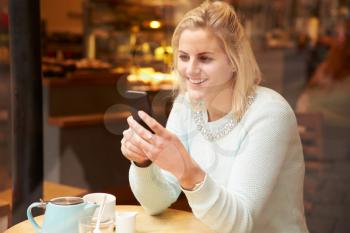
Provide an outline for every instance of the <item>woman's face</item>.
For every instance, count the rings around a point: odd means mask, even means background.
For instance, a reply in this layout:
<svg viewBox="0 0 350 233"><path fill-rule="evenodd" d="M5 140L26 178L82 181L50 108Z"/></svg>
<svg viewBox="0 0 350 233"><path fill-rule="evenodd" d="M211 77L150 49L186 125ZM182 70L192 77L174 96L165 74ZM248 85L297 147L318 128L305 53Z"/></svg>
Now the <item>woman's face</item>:
<svg viewBox="0 0 350 233"><path fill-rule="evenodd" d="M215 34L210 31L205 29L198 28L196 29L187 29L182 32L179 38L179 44L177 62L177 69L186 86L188 92L191 99L209 101L217 95L220 91L229 86L233 87L233 69L225 52L222 43Z"/></svg>

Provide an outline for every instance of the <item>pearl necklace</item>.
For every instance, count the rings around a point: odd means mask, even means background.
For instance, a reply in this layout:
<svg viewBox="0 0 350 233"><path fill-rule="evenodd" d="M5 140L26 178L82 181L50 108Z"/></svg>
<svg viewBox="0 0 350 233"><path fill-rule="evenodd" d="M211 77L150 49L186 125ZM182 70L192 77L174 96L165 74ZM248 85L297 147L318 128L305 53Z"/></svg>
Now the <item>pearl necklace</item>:
<svg viewBox="0 0 350 233"><path fill-rule="evenodd" d="M230 133L235 127L238 123L239 121L235 119L233 113L231 112L226 116L230 118L229 119L223 126L218 128L213 131L208 128L206 123L204 119L204 115L206 111L200 110L196 111L192 111L193 117L197 127L197 130L201 133L203 137L210 141L215 141L224 137ZM249 95L248 100L247 108L251 105L255 98L255 96L250 96Z"/></svg>

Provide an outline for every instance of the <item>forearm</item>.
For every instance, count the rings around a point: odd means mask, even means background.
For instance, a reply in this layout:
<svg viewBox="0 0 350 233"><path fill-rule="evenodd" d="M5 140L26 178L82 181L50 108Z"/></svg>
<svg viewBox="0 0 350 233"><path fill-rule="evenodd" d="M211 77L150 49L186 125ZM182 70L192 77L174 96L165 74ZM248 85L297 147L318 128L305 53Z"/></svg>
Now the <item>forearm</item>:
<svg viewBox="0 0 350 233"><path fill-rule="evenodd" d="M129 179L131 188L133 193L136 198L144 208L147 213L154 215L160 213L167 208L174 202L176 201L181 191L178 184L175 179L175 178L163 172L154 164L152 164L148 167L144 168L140 168L132 164L129 171Z"/></svg>
<svg viewBox="0 0 350 233"><path fill-rule="evenodd" d="M207 175L203 185L195 191L189 191L183 190L193 211L194 215L204 223L216 231L224 233L248 233L252 231L253 222L251 214L249 209L242 200L239 199L237 195L231 193L222 187L215 183L209 175Z"/></svg>
<svg viewBox="0 0 350 233"><path fill-rule="evenodd" d="M178 181L183 189L188 190L193 190L198 184L202 183L206 175L206 174L200 167L187 153L187 151L182 152L187 154L188 155L183 157L185 165L185 169L178 174L174 174L175 177L177 177Z"/></svg>

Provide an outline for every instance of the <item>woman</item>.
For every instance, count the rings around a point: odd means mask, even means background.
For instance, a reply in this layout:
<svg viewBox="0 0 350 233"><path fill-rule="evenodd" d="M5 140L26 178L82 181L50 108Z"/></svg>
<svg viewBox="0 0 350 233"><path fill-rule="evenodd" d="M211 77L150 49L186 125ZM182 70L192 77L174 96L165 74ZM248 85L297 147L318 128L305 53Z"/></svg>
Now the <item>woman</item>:
<svg viewBox="0 0 350 233"><path fill-rule="evenodd" d="M260 79L260 72L247 39L235 12L226 2L207 2L187 13L177 26L173 35L172 44L174 51L174 66L180 77L180 95L176 98L165 129L145 112L139 112L140 117L148 124L155 133L151 134L130 117L128 119L129 128L124 133L121 149L124 156L132 162L129 175L130 184L133 192L137 199L149 214L158 214L175 202L182 190L184 192L195 216L217 232L254 233L289 233L308 232L304 218L303 195L304 164L301 144L293 111L284 99L274 91L258 86Z"/></svg>

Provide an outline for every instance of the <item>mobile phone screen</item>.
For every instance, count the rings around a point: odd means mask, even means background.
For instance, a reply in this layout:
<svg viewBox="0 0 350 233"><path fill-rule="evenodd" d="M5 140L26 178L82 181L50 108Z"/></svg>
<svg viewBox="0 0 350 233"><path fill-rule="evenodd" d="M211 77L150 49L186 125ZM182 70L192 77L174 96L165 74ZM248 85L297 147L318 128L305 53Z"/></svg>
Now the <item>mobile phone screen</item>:
<svg viewBox="0 0 350 233"><path fill-rule="evenodd" d="M134 91L128 90L126 93L126 99L128 104L131 109L131 113L134 119L135 120L146 129L153 133L154 133L145 122L141 119L137 113L137 112L141 110L145 112L149 115L152 116L152 110L150 102L147 93L143 91Z"/></svg>

